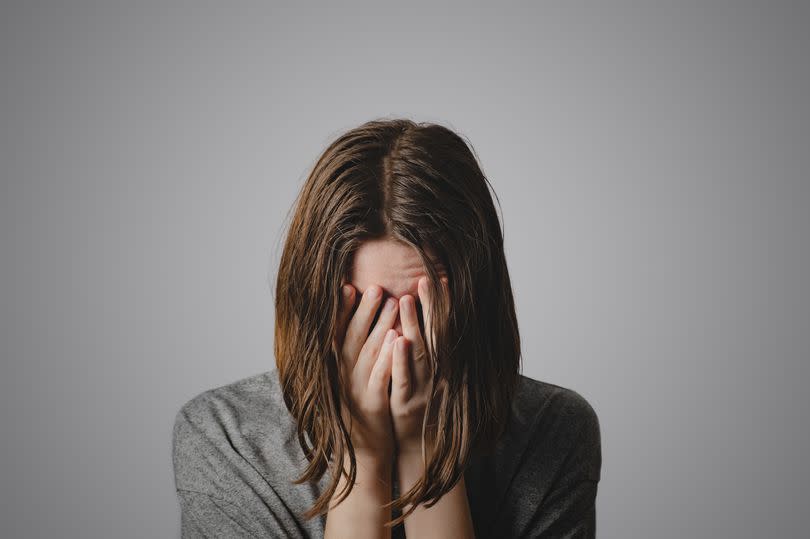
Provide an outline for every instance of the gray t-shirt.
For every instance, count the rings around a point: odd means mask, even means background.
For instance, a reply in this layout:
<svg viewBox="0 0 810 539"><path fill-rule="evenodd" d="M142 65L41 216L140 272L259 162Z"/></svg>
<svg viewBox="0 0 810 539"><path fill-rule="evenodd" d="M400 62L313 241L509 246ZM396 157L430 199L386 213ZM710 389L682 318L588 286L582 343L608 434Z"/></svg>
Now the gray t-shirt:
<svg viewBox="0 0 810 539"><path fill-rule="evenodd" d="M294 420L284 405L276 369L202 392L190 400L177 412L173 433L173 462L176 488L181 510L181 534L184 539L197 538L323 537L326 516L316 517L308 521L301 516L328 484L329 471L316 483L294 485L290 482L301 475L306 463L297 440ZM492 455L473 458L465 473L465 482L477 538L543 537L595 538L595 503L601 468L601 446L599 420L590 404L576 391L521 376L509 429ZM392 537L404 537L402 524L393 529ZM393 496L399 495L396 481Z"/></svg>

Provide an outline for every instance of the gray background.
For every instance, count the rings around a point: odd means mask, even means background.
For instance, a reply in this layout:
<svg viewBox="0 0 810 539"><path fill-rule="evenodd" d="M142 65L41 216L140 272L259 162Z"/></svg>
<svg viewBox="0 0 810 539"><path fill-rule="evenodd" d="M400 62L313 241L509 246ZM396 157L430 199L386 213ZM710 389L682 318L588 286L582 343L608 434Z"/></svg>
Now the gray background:
<svg viewBox="0 0 810 539"><path fill-rule="evenodd" d="M524 374L575 389L590 401L601 419L604 469L597 504L599 537L807 537L810 382L810 10L806 4L764 3L572 3L480 7L429 5L285 7L268 4L22 3L0 7L0 297L1 537L176 538L180 521L169 456L172 421L181 404L200 392L271 368L273 300L271 291L287 209L317 156L339 132L381 115L444 123L470 138L502 204L507 250L523 338Z"/></svg>

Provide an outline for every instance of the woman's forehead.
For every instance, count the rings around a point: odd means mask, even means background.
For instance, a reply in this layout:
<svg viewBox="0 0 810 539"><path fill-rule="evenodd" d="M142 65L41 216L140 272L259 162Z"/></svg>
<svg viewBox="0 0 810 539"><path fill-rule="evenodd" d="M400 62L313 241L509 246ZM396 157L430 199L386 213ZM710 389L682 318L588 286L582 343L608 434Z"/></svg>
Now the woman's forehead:
<svg viewBox="0 0 810 539"><path fill-rule="evenodd" d="M365 242L355 251L349 281L360 293L364 292L369 285L376 284L383 288L385 295L397 298L410 293L418 300L418 281L423 276L427 276L427 272L416 249L408 245L388 239L377 239ZM427 251L428 256L436 263L435 267L441 274L445 273L441 264L433 254Z"/></svg>

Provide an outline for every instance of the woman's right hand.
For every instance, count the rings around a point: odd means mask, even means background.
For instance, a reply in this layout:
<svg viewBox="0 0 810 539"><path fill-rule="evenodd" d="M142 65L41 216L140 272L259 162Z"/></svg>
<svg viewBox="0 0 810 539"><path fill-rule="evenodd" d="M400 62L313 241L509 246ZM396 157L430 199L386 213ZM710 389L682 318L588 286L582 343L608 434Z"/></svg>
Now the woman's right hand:
<svg viewBox="0 0 810 539"><path fill-rule="evenodd" d="M355 288L349 284L343 284L341 300L334 344L336 349L343 393L351 401L347 403L341 398L341 416L349 431L356 455L378 459L392 459L394 451L394 443L388 393L393 353L393 343L397 333L393 328L398 313L398 301L393 298L388 298L371 333L369 333L373 319L377 312L382 298L382 289L377 285L370 285L363 294L356 312L352 315L351 311L355 303Z"/></svg>

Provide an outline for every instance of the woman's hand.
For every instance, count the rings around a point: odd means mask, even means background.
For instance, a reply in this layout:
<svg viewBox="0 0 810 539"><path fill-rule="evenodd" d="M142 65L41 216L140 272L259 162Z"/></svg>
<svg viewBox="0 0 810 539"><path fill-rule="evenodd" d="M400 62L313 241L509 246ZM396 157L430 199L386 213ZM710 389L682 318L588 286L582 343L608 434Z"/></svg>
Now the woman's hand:
<svg viewBox="0 0 810 539"><path fill-rule="evenodd" d="M341 340L335 340L342 386L350 402L341 401L341 415L350 432L351 440L357 456L389 460L393 458L394 446L389 401L388 389L391 372L393 341L397 331L392 329L397 317L398 303L393 297L387 300L370 334L369 330L382 298L382 288L376 285L370 285L363 294L356 312L352 316L351 311L355 302L355 289L351 284L344 284L342 292L337 331L337 335L346 334Z"/></svg>
<svg viewBox="0 0 810 539"><path fill-rule="evenodd" d="M430 310L430 294L425 277L418 282L418 291L423 309L424 324L426 336L420 331L413 296L400 297L400 310L404 337L397 338L393 353L391 411L397 449L397 473L400 484L400 492L406 492L425 474L421 452L421 428L431 389L431 378L426 359L426 338L434 342L432 314ZM404 521L405 535L409 537L429 538L434 537L454 537L475 538L474 526L467 497L465 480L463 475L458 483L430 508L419 506ZM449 300L449 292L446 278L441 278L441 291Z"/></svg>
<svg viewBox="0 0 810 539"><path fill-rule="evenodd" d="M423 335L419 325L415 299L410 295L402 295L399 302L403 336L397 338L393 348L392 381L390 404L397 453L400 457L405 455L421 457L421 430L426 407L431 392L431 374L427 360L426 339L433 339L430 306L430 294L427 277L422 277L418 283L418 293L423 311L424 326L428 335ZM441 277L442 293L448 296L447 277Z"/></svg>

